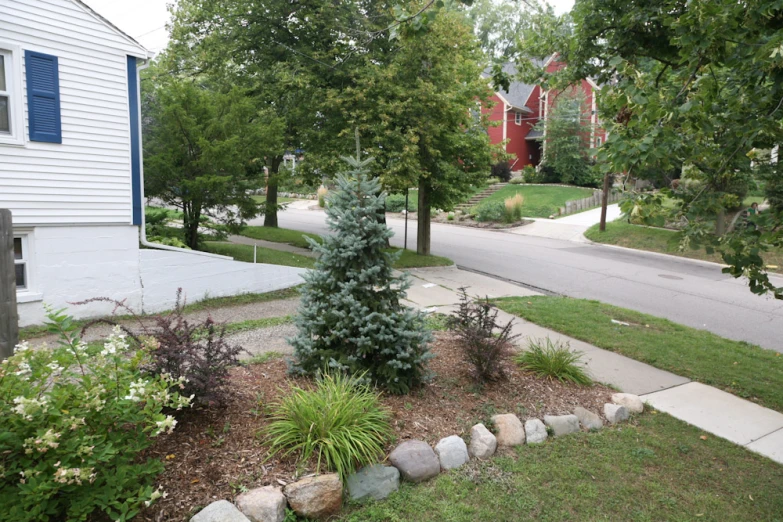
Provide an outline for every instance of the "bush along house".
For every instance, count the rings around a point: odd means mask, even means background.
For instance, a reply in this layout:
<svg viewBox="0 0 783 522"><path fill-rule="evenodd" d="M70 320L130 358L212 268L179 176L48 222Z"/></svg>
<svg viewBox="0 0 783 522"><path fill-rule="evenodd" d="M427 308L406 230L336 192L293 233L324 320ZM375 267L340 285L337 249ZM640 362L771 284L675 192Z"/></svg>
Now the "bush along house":
<svg viewBox="0 0 783 522"><path fill-rule="evenodd" d="M146 243L143 226L143 164L140 129L139 72L152 57L148 51L79 0L0 0L0 208L12 210L17 298L21 325L40 323L44 316L44 302L56 308L93 297L104 296L122 300L137 311L158 311L171 307L177 288L181 287L191 301L204 297L271 290L299 283L299 269L238 263L228 258ZM79 318L112 312L105 304L71 307L71 313Z"/></svg>

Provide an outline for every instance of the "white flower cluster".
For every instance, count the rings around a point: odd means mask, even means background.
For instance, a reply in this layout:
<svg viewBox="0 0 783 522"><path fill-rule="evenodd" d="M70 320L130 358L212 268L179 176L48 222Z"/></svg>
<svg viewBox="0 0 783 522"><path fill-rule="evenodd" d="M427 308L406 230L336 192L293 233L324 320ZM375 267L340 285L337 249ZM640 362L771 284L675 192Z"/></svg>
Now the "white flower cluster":
<svg viewBox="0 0 783 522"><path fill-rule="evenodd" d="M156 422L157 430L154 434L154 436L159 435L164 432L172 433L177 423L173 416L167 415L164 420Z"/></svg>
<svg viewBox="0 0 783 522"><path fill-rule="evenodd" d="M163 498L165 498L169 495L165 492L161 492L159 487L151 495L149 500L145 501L145 506L148 507L158 499L162 497Z"/></svg>
<svg viewBox="0 0 783 522"><path fill-rule="evenodd" d="M102 356L106 357L107 356L125 352L129 346L126 340L126 334L124 333L119 325L115 325L104 346L104 349L100 352Z"/></svg>
<svg viewBox="0 0 783 522"><path fill-rule="evenodd" d="M43 408L48 404L48 400L45 396L40 399L32 398L29 399L22 396L14 398L14 403L16 406L12 409L13 412L21 416L28 421L32 420L32 416Z"/></svg>
<svg viewBox="0 0 783 522"><path fill-rule="evenodd" d="M136 381L130 383L129 388L129 394L124 398L127 400L132 400L140 402L146 400L146 387L148 383L143 379L139 379Z"/></svg>
<svg viewBox="0 0 783 522"><path fill-rule="evenodd" d="M85 481L93 483L97 475L93 470L93 468L58 468L54 475L54 480L59 483L66 484L75 484L80 485ZM59 461L55 466L59 466Z"/></svg>
<svg viewBox="0 0 783 522"><path fill-rule="evenodd" d="M32 454L35 449L40 453L45 453L50 449L56 449L59 445L58 441L62 434L54 432L51 428L45 434L40 437L36 438L33 437L26 439L24 445L26 454Z"/></svg>

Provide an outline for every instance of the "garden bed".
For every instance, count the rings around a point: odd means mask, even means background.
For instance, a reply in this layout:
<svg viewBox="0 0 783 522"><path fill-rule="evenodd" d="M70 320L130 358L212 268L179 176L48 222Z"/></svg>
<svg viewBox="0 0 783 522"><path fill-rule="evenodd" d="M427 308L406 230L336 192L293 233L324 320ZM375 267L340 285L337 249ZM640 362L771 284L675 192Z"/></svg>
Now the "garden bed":
<svg viewBox="0 0 783 522"><path fill-rule="evenodd" d="M311 380L288 378L286 363L281 357L263 363L232 369L230 381L230 399L224 410L191 411L181 417L174 433L157 441L147 454L166 463L166 471L158 477L158 483L168 496L140 514L138 519L147 521L170 520L188 520L197 510L218 499L231 499L244 490L269 484L279 486L314 470L313 466L298 471L294 457L266 459L267 446L263 442L269 403L286 393L291 384L307 388ZM478 389L468 375L469 368L450 333L438 333L432 347L435 357L429 365L434 377L430 383L405 396L384 396L382 402L392 413L392 424L396 440L390 441L387 451L403 439L414 438L434 444L441 438L453 434L466 435L476 422L487 422L495 413L514 413L523 418L570 413L578 405L599 412L613 391L601 385L586 387L570 386L534 376L509 363L507 380Z"/></svg>
<svg viewBox="0 0 783 522"><path fill-rule="evenodd" d="M454 225L473 228L486 229L498 229L498 230L518 227L530 224L534 222L533 220L523 219L512 223L498 222L478 222L464 214L455 214L454 219L448 220L449 212L442 212L436 215L433 214L431 221L434 223ZM402 213L387 213L387 218L404 220L406 215ZM417 221L417 214L412 212L408 216L409 221Z"/></svg>

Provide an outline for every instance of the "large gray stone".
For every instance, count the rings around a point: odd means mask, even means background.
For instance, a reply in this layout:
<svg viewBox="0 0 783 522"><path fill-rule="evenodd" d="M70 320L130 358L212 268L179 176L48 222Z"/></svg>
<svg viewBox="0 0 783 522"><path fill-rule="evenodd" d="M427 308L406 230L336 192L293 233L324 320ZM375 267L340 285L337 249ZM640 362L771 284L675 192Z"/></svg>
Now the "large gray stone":
<svg viewBox="0 0 783 522"><path fill-rule="evenodd" d="M542 421L538 419L530 419L525 422L525 428L527 444L536 444L545 442L548 436L546 427Z"/></svg>
<svg viewBox="0 0 783 522"><path fill-rule="evenodd" d="M440 463L441 470L447 470L457 468L468 462L469 456L467 446L462 438L456 435L453 435L448 437L441 439L435 447L435 452L438 456Z"/></svg>
<svg viewBox="0 0 783 522"><path fill-rule="evenodd" d="M399 489L400 473L398 469L392 466L384 466L380 464L375 464L363 468L347 478L347 486L350 498L353 500L361 500L370 497L377 500L383 499Z"/></svg>
<svg viewBox="0 0 783 522"><path fill-rule="evenodd" d="M190 519L190 522L250 522L246 516L233 504L226 500L220 500L210 504Z"/></svg>
<svg viewBox="0 0 783 522"><path fill-rule="evenodd" d="M624 407L631 413L642 413L644 409L644 404L640 397L637 395L626 393L616 393L612 395L611 399L613 403Z"/></svg>
<svg viewBox="0 0 783 522"><path fill-rule="evenodd" d="M300 516L315 519L326 519L340 511L342 504L342 483L337 474L326 474L317 476L305 478L286 486L283 491L292 510Z"/></svg>
<svg viewBox="0 0 783 522"><path fill-rule="evenodd" d="M472 427L470 433L470 440L469 451L470 455L476 458L483 459L491 457L495 452L497 448L497 439L483 424L479 423Z"/></svg>
<svg viewBox="0 0 783 522"><path fill-rule="evenodd" d="M574 409L574 413L583 427L588 430L595 430L603 427L603 421L599 415L579 406Z"/></svg>
<svg viewBox="0 0 783 522"><path fill-rule="evenodd" d="M544 423L552 429L555 436L561 436L580 431L578 418L574 415L566 415L556 416L544 415Z"/></svg>
<svg viewBox="0 0 783 522"><path fill-rule="evenodd" d="M408 440L397 446L392 452L389 457L390 462L398 469L404 479L413 482L419 482L427 480L438 475L440 471L440 463L437 456L431 447L427 443L417 440Z"/></svg>
<svg viewBox="0 0 783 522"><path fill-rule="evenodd" d="M491 420L495 426L496 436L498 446L517 446L525 443L525 433L523 424L517 416L513 414L499 414L493 416Z"/></svg>
<svg viewBox="0 0 783 522"><path fill-rule="evenodd" d="M627 420L630 416L628 409L620 405L608 403L604 405L604 414L607 420L611 424L615 424Z"/></svg>
<svg viewBox="0 0 783 522"><path fill-rule="evenodd" d="M285 510L287 502L281 488L270 486L267 486L251 490L241 494L235 499L235 503L238 509L252 522L283 522L286 514Z"/></svg>

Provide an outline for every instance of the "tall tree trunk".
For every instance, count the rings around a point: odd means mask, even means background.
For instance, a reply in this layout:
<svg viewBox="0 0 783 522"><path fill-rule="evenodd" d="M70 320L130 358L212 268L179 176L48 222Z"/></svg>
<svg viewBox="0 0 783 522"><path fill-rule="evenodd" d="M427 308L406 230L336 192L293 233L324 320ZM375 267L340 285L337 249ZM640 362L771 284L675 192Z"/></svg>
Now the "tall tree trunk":
<svg viewBox="0 0 783 522"><path fill-rule="evenodd" d="M194 250L198 250L198 231L200 215L200 211L195 211L195 204L191 203L183 205L183 225L185 237L185 242L187 246Z"/></svg>
<svg viewBox="0 0 783 522"><path fill-rule="evenodd" d="M723 236L726 232L726 213L724 209L722 209L716 214L715 234L719 237Z"/></svg>
<svg viewBox="0 0 783 522"><path fill-rule="evenodd" d="M601 210L599 229L600 232L605 232L606 228L607 211L608 203L608 196L610 188L610 174L606 173L604 178L603 187Z"/></svg>
<svg viewBox="0 0 783 522"><path fill-rule="evenodd" d="M275 157L272 162L270 173L268 177L266 191L266 202L263 226L277 228L278 224L277 208L278 204L278 177L280 165L282 164L282 157Z"/></svg>
<svg viewBox="0 0 783 522"><path fill-rule="evenodd" d="M421 176L419 180L417 222L417 253L420 255L430 255L430 239L431 223L430 192L431 188L427 179Z"/></svg>

